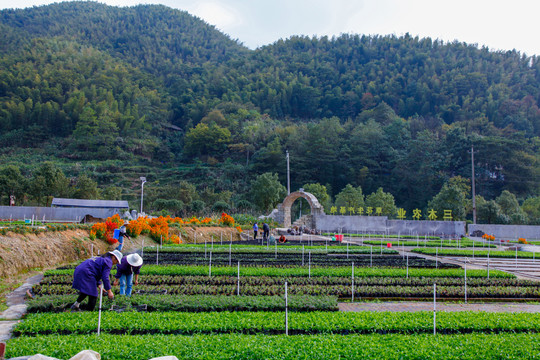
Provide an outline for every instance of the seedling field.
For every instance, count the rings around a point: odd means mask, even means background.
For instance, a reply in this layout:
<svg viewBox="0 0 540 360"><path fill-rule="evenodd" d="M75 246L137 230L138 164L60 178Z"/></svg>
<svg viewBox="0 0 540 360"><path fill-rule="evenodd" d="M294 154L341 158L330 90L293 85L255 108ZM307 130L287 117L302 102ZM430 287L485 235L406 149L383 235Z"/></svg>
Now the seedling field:
<svg viewBox="0 0 540 360"><path fill-rule="evenodd" d="M97 336L98 312L69 313L68 309L77 296L71 287L74 265L46 272L42 282L32 288L37 297L28 303L28 316L14 330L15 338L9 341L7 357L14 357L38 353L66 359L84 349L98 350L103 359L141 359L169 355L184 359L353 359L362 358L385 359L391 358L454 359L529 358L540 356L540 314L468 312L445 313L421 312L338 312L338 302L420 300L439 301L498 301L524 302L540 300L540 288L537 282L518 279L507 272L463 269L458 266L414 256L404 256L391 249L370 246L336 245L242 245L212 244L147 247L142 250L145 263L141 271L140 282L131 298L117 296L113 301L104 298L100 332Z"/></svg>

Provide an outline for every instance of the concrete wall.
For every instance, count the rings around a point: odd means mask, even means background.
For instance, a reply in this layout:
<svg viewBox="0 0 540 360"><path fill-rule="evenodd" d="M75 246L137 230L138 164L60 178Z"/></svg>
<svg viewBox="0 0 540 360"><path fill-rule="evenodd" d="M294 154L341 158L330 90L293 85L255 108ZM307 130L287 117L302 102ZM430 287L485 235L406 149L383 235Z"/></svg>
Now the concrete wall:
<svg viewBox="0 0 540 360"><path fill-rule="evenodd" d="M462 236L466 234L465 222L461 221L440 221L418 220L388 220L387 224L391 230L390 230L392 234L400 233L406 235L428 235L432 234L439 235L445 235Z"/></svg>
<svg viewBox="0 0 540 360"><path fill-rule="evenodd" d="M415 235L449 235L460 236L465 235L465 222L459 221L432 221L400 220L389 220L384 216L349 216L327 215L314 215L316 229L324 231L339 232L366 232L378 234L382 234L388 232L392 234Z"/></svg>
<svg viewBox="0 0 540 360"><path fill-rule="evenodd" d="M119 212L115 209L93 208L63 208L41 207L26 207L16 206L12 207L6 206L0 206L0 219L7 219L19 220L28 219L32 219L32 215L37 220L42 221L45 217L45 221L81 221L87 215L103 219L114 215Z"/></svg>
<svg viewBox="0 0 540 360"><path fill-rule="evenodd" d="M469 234L475 231L475 230L479 230L490 235L494 235L498 239L504 240L505 239L513 239L524 238L528 240L540 240L540 226L522 225L504 225L482 224L469 224L468 227Z"/></svg>

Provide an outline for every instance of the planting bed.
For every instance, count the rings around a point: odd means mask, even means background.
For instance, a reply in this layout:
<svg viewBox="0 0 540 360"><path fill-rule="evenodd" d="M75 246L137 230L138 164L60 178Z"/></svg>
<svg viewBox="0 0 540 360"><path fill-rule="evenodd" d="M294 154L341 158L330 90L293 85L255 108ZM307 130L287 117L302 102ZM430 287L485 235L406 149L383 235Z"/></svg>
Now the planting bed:
<svg viewBox="0 0 540 360"><path fill-rule="evenodd" d="M500 251L490 250L477 250L447 249L438 249L437 254L441 256L455 256L472 257L473 255L477 257L486 257L501 258L514 258L537 259L540 255L532 252L515 251L509 250ZM435 255L437 250L433 249L413 249L412 252L430 255Z"/></svg>
<svg viewBox="0 0 540 360"><path fill-rule="evenodd" d="M433 312L402 313L338 312L338 299L349 301L363 299L391 300L408 299L433 299L433 283L437 284L437 300L463 300L466 292L468 299L527 301L540 299L540 288L537 282L516 279L513 275L499 271L482 270L468 270L465 281L465 270L453 265L443 267L440 263L411 256L407 259L388 250L377 254L368 247L346 246L279 246L276 260L275 247L207 244L206 251L203 245L144 248L145 263L132 298L118 297L111 301L104 298L104 310L100 337L96 336L97 312L81 313L65 312L77 297L71 286L74 266L47 271L41 283L33 288L36 298L28 303L29 316L14 330L17 337L8 342L8 357L39 353L60 358L69 358L85 348L98 351L104 359L140 359L168 355L184 359L347 359L368 358L469 359L520 358L540 356L540 314L466 312L462 313L437 313L437 335L433 336ZM287 282L288 328L285 328L285 282Z"/></svg>

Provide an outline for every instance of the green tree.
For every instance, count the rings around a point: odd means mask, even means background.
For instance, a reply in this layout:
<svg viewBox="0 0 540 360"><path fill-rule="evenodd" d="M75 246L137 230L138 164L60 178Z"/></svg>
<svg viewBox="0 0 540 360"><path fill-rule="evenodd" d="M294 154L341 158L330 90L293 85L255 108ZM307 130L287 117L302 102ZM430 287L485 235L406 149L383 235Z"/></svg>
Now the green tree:
<svg viewBox="0 0 540 360"><path fill-rule="evenodd" d="M395 200L392 194L384 192L382 187L379 187L376 192L370 194L366 196L365 205L367 207L372 207L375 213L375 209L379 207L382 209L382 214L391 217L397 213L397 208L395 205Z"/></svg>
<svg viewBox="0 0 540 360"><path fill-rule="evenodd" d="M271 211L279 202L283 200L287 193L286 188L279 182L277 174L265 173L260 175L252 182L251 189L251 193L252 199L256 206L262 211Z"/></svg>
<svg viewBox="0 0 540 360"><path fill-rule="evenodd" d="M526 222L526 215L521 208L517 199L515 195L505 189L498 198L494 199L499 206L501 210L502 214L506 215L511 219L516 219L521 225L523 222L523 218L525 218L525 224Z"/></svg>
<svg viewBox="0 0 540 360"><path fill-rule="evenodd" d="M527 214L529 221L530 225L540 225L540 196L537 196L528 198L523 202L522 207L523 211Z"/></svg>
<svg viewBox="0 0 540 360"><path fill-rule="evenodd" d="M175 216L178 216L180 213L184 208L184 204L182 201L174 199L158 199L153 202L153 204L154 210L159 211L165 210L171 213Z"/></svg>
<svg viewBox="0 0 540 360"><path fill-rule="evenodd" d="M221 127L214 123L210 124L210 126L204 123L199 123L196 127L189 130L185 137L185 143L184 150L186 155L197 156L206 156L210 155L218 157L222 157L223 153L226 149L231 140L231 134L229 130Z"/></svg>
<svg viewBox="0 0 540 360"><path fill-rule="evenodd" d="M339 207L346 207L347 209L350 207L354 208L355 210L365 205L363 192L361 187L355 187L348 183L345 188L336 196L335 204Z"/></svg>
<svg viewBox="0 0 540 360"><path fill-rule="evenodd" d="M428 208L435 210L439 214L444 214L444 210L451 210L453 220L465 220L466 213L465 208L466 204L466 200L461 188L459 186L446 183L441 190L428 204Z"/></svg>
<svg viewBox="0 0 540 360"><path fill-rule="evenodd" d="M4 196L7 200L7 204L9 204L9 200L11 195L15 196L16 201L20 204L22 203L26 190L26 179L22 175L20 171L19 167L12 165L8 165L1 168L0 171L0 197Z"/></svg>
<svg viewBox="0 0 540 360"><path fill-rule="evenodd" d="M476 199L477 210L477 214L478 222L482 223L493 224L498 223L501 218L501 209L497 202L493 200L487 201L482 196L477 196Z"/></svg>
<svg viewBox="0 0 540 360"><path fill-rule="evenodd" d="M84 174L79 176L76 182L75 186L74 197L78 199L99 199L100 193L97 183L89 177Z"/></svg>
<svg viewBox="0 0 540 360"><path fill-rule="evenodd" d="M51 162L45 162L35 171L30 182L30 193L40 204L44 198L45 200L45 206L48 206L53 197L68 197L71 195L70 182L61 169Z"/></svg>
<svg viewBox="0 0 540 360"><path fill-rule="evenodd" d="M121 200L122 198L122 190L120 187L116 186L109 186L101 190L102 198L106 200Z"/></svg>
<svg viewBox="0 0 540 360"><path fill-rule="evenodd" d="M312 194L317 198L319 202L323 207L324 208L329 209L330 203L330 197L325 186L318 183L311 183L309 184L304 184L303 187L304 191L305 191Z"/></svg>

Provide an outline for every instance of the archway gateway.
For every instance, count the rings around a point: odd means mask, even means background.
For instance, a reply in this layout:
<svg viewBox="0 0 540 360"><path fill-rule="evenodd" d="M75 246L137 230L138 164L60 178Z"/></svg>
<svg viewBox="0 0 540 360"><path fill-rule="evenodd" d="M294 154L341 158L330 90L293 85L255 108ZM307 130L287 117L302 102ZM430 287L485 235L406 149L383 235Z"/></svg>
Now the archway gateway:
<svg viewBox="0 0 540 360"><path fill-rule="evenodd" d="M325 214L322 206L314 195L310 193L302 191L298 191L292 193L286 197L282 203L278 205L278 210L279 214L278 217L283 220L281 221L286 228L291 227L291 208L294 202L300 197L305 199L309 203L311 210L311 216L316 215L323 215Z"/></svg>

